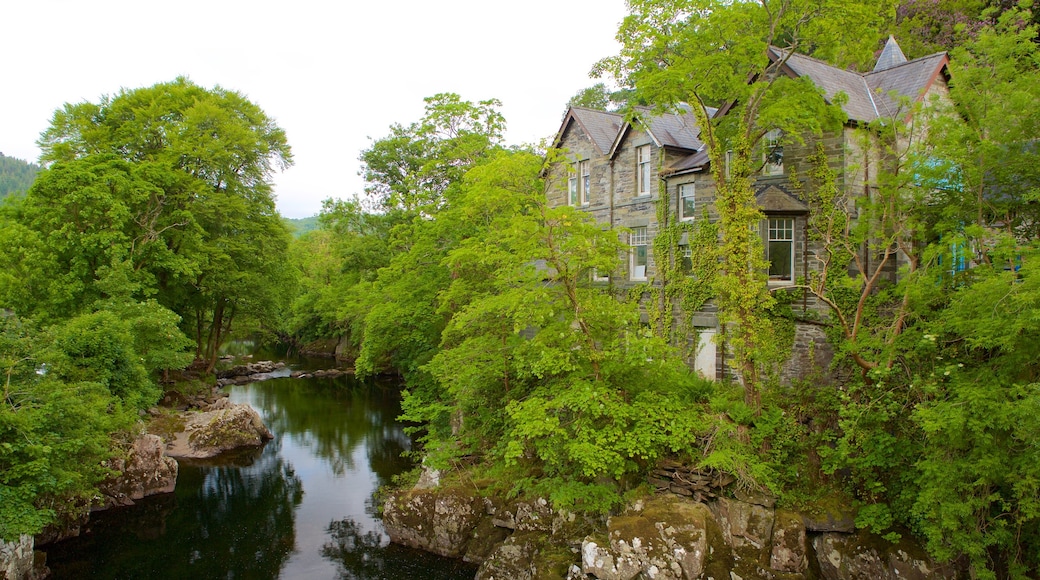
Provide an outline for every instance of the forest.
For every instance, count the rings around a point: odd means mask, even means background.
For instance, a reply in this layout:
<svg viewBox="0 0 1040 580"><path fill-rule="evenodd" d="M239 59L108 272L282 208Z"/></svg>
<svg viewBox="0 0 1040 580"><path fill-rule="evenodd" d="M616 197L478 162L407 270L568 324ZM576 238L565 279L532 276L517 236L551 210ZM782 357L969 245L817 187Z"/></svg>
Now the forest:
<svg viewBox="0 0 1040 580"><path fill-rule="evenodd" d="M591 284L592 273L616 272L628 246L581 211L547 204L545 169L566 154L547 145L506 145L499 101L468 101L452 92L428 96L422 118L395 124L359 156L367 190L352 200L327 199L314 230L294 234L275 209L270 177L293 162L286 135L258 106L232 90L201 87L184 78L59 108L40 139L42 168L24 196L9 196L0 208L0 538L35 532L89 506L108 459L128 442L142 410L154 405L165 389L186 389L211 377L223 343L250 336L296 349L321 341L341 343L360 376L400 375L404 410L427 464L501 495L541 494L563 509L606 515L642 489L647 472L670 457L734 475L743 489L766 491L790 507L833 502L856 509L856 525L893 539L908 533L921 539L935 559L968 565L976 578L1031 578L1040 574L1040 280L1040 164L1036 163L1040 123L1040 36L1031 3L978 0L802 1L629 0L630 14L618 29L621 51L595 64L593 73L621 87L612 93L603 84L579 92L571 103L631 112L633 105L693 104L713 162L730 153L732 164L714 163L719 219L696 235L692 278L663 274L658 287L680 306L714 300L728 329L736 381L704 381L686 366L682 326L651 315L653 287L627 293ZM877 196L856 198L855 219L842 211L832 169L822 162L806 177L811 236L830 256L829 275L810 278L783 292L767 291L752 183L756 147L772 128L812 140L842 121L813 86L777 80L765 55L776 45L853 71L869 67L891 33L910 57L949 52L950 98L936 107L927 136L877 173ZM812 293L831 308L821 321L837 356L821 373L842 377L834 387L811 380L782 384L776 372L801 293ZM884 254L896 248L910 258L895 284L846 273L862 250ZM905 142L904 123L881 123L862 129L886 144ZM665 230L653 244L654 253L674 252L678 237Z"/></svg>

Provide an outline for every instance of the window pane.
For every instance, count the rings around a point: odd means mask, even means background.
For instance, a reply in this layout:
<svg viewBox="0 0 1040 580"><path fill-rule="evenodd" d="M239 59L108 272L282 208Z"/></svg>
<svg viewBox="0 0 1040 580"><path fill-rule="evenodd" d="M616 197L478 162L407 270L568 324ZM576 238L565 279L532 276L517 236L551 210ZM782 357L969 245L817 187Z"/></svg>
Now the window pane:
<svg viewBox="0 0 1040 580"><path fill-rule="evenodd" d="M792 280L792 242L788 241L770 241L768 248L770 264L769 271L769 279Z"/></svg>
<svg viewBox="0 0 1040 580"><path fill-rule="evenodd" d="M637 148L637 187L637 191L640 195L649 193L650 189L650 179L651 175L650 166L650 145L645 145Z"/></svg>
<svg viewBox="0 0 1040 580"><path fill-rule="evenodd" d="M630 239L631 251L631 279L645 279L648 260L647 229L645 226L632 228Z"/></svg>
<svg viewBox="0 0 1040 580"><path fill-rule="evenodd" d="M579 171L581 176L580 189L580 199L582 204L588 204L590 200L590 165L588 161L583 161L579 163Z"/></svg>
<svg viewBox="0 0 1040 580"><path fill-rule="evenodd" d="M694 218L695 212L695 197L694 199L695 189L694 184L684 184L679 187L680 199L680 219L690 219Z"/></svg>
<svg viewBox="0 0 1040 580"><path fill-rule="evenodd" d="M577 191L577 178L571 177L569 180L569 204L573 206L578 204Z"/></svg>

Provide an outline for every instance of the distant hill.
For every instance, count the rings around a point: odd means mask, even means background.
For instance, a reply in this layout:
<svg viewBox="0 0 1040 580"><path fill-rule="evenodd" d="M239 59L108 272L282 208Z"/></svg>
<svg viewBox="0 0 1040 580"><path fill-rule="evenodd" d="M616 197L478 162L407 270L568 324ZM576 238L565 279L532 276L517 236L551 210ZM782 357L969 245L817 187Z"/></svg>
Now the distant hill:
<svg viewBox="0 0 1040 580"><path fill-rule="evenodd" d="M6 156L0 153L0 200L12 194L24 194L32 184L40 169L38 165L16 158Z"/></svg>
<svg viewBox="0 0 1040 580"><path fill-rule="evenodd" d="M305 218L299 218L293 219L287 218L283 218L284 222L290 227L294 236L299 237L308 232L315 230L319 228L319 216L312 216Z"/></svg>

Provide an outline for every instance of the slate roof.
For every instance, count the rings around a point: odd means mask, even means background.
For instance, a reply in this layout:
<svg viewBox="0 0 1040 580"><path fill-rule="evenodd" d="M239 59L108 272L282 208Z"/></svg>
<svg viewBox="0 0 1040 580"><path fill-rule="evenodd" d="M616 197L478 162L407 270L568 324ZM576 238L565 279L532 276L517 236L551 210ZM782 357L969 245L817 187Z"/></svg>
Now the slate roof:
<svg viewBox="0 0 1040 580"><path fill-rule="evenodd" d="M638 110L644 125L657 145L661 147L670 147L698 151L705 145L699 138L700 129L690 107L685 107L678 113L673 113L654 115L651 109L640 107ZM708 108L708 116L714 115L714 109Z"/></svg>
<svg viewBox="0 0 1040 580"><path fill-rule="evenodd" d="M901 64L908 62L908 60L896 42L893 36L890 35L883 50L872 72L877 72L888 69Z"/></svg>
<svg viewBox="0 0 1040 580"><path fill-rule="evenodd" d="M601 155L608 154L615 139L625 124L624 119L621 115L597 110L578 107L573 107L568 111L556 140L561 139L565 129L572 120L578 123L582 129L590 138Z"/></svg>
<svg viewBox="0 0 1040 580"><path fill-rule="evenodd" d="M653 109L641 107L636 109L640 119L639 124L646 129L657 146L688 150L695 153L705 145L699 139L700 130L691 109L686 106L677 113L654 114ZM578 124L585 134L589 136L601 155L614 155L617 147L632 125L620 114L579 107L571 107L564 119L556 138L557 144L562 140L563 134L572 122ZM708 107L708 116L713 115L716 110Z"/></svg>
<svg viewBox="0 0 1040 580"><path fill-rule="evenodd" d="M705 150L683 157L678 160L665 170L667 174L675 174L692 171L697 171L702 169L709 164L710 160L707 150Z"/></svg>
<svg viewBox="0 0 1040 580"><path fill-rule="evenodd" d="M873 71L863 74L839 69L819 60L795 53L790 55L785 63L788 70L797 77L809 77L824 93L829 102L839 93L844 93L849 97L844 109L850 120L867 122L882 118L891 118L900 112L900 99L907 98L913 101L919 100L948 63L948 58L945 52L907 61L894 39L890 38ZM772 58L779 59L785 55L783 49L772 47L770 53Z"/></svg>

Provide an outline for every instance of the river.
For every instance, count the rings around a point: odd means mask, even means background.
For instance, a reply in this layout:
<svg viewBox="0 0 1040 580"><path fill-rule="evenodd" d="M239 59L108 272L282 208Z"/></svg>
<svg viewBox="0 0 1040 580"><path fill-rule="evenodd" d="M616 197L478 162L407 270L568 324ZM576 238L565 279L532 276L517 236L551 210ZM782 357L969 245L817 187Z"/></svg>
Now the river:
<svg viewBox="0 0 1040 580"><path fill-rule="evenodd" d="M208 463L181 462L176 492L146 499L134 506L94 514L84 534L77 538L44 547L54 578L187 579L239 578L332 579L471 579L476 567L390 544L379 520L374 497L377 489L413 465L400 455L412 445L396 418L400 411L398 391L392 384L358 381L349 376L336 379L295 379L287 377L228 388L233 403L249 403L260 412L275 437L263 448Z"/></svg>

